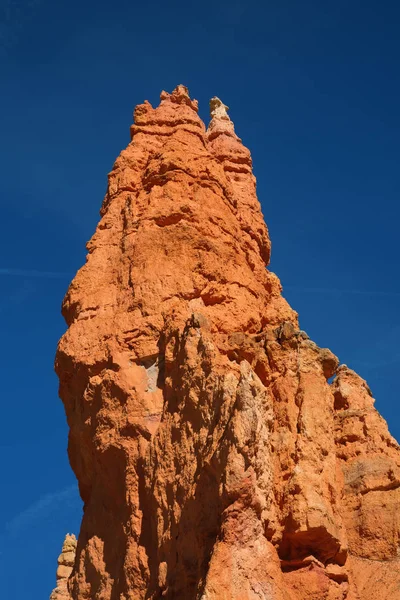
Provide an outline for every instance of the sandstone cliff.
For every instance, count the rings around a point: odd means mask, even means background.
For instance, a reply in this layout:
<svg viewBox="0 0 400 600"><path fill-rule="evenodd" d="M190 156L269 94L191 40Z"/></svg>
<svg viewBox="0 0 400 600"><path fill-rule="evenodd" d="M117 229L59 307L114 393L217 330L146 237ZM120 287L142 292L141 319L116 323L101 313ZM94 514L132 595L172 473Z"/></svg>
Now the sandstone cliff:
<svg viewBox="0 0 400 600"><path fill-rule="evenodd" d="M119 156L111 172L98 228L89 243L87 261L74 278L62 306L68 329L59 344L56 366L70 431L69 455L84 503L84 513L69 590L73 600L137 600L165 598L188 600L379 600L400 598L400 450L377 411L367 384L326 349L319 349L298 326L297 314L283 298L278 278L267 270L271 245L258 200L249 151L243 146L221 100L211 100L211 122L207 131L185 86L179 86L170 94L163 92L157 109L146 102L135 109L131 143Z"/></svg>

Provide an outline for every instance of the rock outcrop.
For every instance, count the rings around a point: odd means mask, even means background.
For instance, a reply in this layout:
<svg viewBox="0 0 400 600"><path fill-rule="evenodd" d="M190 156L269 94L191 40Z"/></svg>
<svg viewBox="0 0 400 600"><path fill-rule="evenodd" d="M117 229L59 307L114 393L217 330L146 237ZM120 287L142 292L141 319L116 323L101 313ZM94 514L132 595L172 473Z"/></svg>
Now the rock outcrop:
<svg viewBox="0 0 400 600"><path fill-rule="evenodd" d="M146 102L135 109L131 143L119 156L110 174L99 225L88 245L88 259L71 284L62 307L69 328L59 343L56 366L70 431L69 455L85 506L75 562L68 584L73 600L137 600L165 598L179 600L380 600L400 598L400 450L375 408L368 385L327 350L317 347L299 327L297 315L282 296L278 277L266 269L270 254L270 240L257 198L250 154L236 135L226 107L217 97L211 100L211 122L207 131L185 86L179 86L170 94L163 92L157 109Z"/></svg>
<svg viewBox="0 0 400 600"><path fill-rule="evenodd" d="M72 600L68 590L68 579L72 572L75 560L77 541L74 534L67 534L64 541L61 553L58 558L58 564L56 576L57 580L57 584L50 596L50 600Z"/></svg>

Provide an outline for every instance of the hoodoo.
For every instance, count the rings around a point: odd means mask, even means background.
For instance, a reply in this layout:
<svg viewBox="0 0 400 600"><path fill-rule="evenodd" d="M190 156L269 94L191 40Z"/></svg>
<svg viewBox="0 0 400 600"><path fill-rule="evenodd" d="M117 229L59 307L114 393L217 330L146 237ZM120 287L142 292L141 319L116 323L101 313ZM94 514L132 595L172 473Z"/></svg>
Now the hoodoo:
<svg viewBox="0 0 400 600"><path fill-rule="evenodd" d="M85 507L72 572L61 594L74 600L391 600L400 599L400 450L377 411L368 384L326 349L318 348L298 326L298 315L283 298L279 279L267 269L271 244L257 198L250 153L237 136L225 106L217 97L211 100L211 122L206 130L186 87L179 85L171 94L163 92L157 109L147 102L136 107L129 146L118 157L111 172L98 227L88 246L88 259L71 284L62 305L68 329L59 344L55 363L69 426L69 456Z"/></svg>

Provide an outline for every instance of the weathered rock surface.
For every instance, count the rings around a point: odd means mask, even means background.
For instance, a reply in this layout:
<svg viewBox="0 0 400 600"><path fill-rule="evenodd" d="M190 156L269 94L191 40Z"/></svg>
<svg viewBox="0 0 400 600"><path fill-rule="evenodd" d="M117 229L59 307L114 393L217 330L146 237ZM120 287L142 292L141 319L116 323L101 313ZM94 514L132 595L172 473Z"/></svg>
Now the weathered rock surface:
<svg viewBox="0 0 400 600"><path fill-rule="evenodd" d="M197 114L197 102L190 99L186 87L178 86L171 95L163 92L157 109L146 102L135 109L131 143L119 156L111 172L100 223L88 246L87 262L76 275L65 298L62 310L69 327L59 344L56 366L70 430L68 455L79 482L84 511L74 568L68 584L73 600L138 600L163 598L189 600L380 600L400 598L400 450L376 410L367 384L326 349L319 349L298 326L297 315L282 297L279 279L265 268L270 256L270 241L257 198L250 154L236 134L222 102L215 98L211 102L211 122L207 130Z"/></svg>
<svg viewBox="0 0 400 600"><path fill-rule="evenodd" d="M77 543L75 535L67 534L64 541L61 553L58 558L58 564L56 576L57 580L57 584L50 596L50 600L72 600L68 590L68 579L72 572L75 560Z"/></svg>

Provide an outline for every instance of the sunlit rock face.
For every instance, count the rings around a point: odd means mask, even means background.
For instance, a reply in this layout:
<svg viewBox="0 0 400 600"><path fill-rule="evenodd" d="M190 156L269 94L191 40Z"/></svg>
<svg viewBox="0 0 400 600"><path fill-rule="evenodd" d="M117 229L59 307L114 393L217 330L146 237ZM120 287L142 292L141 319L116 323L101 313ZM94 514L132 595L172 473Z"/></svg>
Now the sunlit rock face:
<svg viewBox="0 0 400 600"><path fill-rule="evenodd" d="M52 592L50 596L50 600L71 600L71 596L68 589L68 579L72 572L75 560L77 543L75 535L67 534L62 547L62 551L58 558L58 564L56 574L56 587Z"/></svg>
<svg viewBox="0 0 400 600"><path fill-rule="evenodd" d="M58 345L56 367L70 430L69 455L85 505L73 571L67 583L72 600L143 600L147 599L206 600L379 600L400 598L400 449L375 409L368 385L328 350L318 348L298 326L297 314L282 296L278 278L266 269L270 254L270 241L257 198L250 154L236 134L225 105L217 97L211 100L211 121L207 130L187 89L180 84L171 94L163 92L157 109L146 102L135 109L131 141L112 168L97 230L88 244L87 262L74 277L62 306L68 329Z"/></svg>

